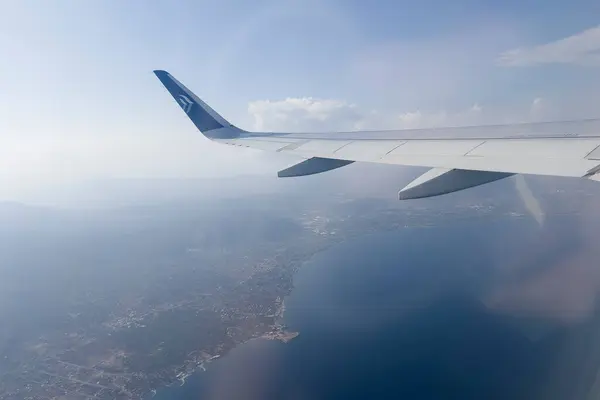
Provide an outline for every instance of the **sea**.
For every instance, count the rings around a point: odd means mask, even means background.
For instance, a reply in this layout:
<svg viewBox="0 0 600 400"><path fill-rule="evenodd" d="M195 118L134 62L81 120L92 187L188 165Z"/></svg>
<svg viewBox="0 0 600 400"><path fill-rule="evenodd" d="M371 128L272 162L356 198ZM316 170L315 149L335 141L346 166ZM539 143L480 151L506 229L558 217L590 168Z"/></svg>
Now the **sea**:
<svg viewBox="0 0 600 400"><path fill-rule="evenodd" d="M245 343L186 379L185 384L159 389L154 400L206 400L403 399L587 399L596 379L600 357L593 355L599 332L595 305L570 302L567 309L556 295L563 285L573 285L560 274L555 273L564 263L567 254L583 252L573 226L565 219L548 219L542 226L531 217L474 218L425 227L414 227L362 236L334 246L313 256L295 275L293 292L286 299L285 322L290 330L299 332L298 336L287 343L262 338Z"/></svg>

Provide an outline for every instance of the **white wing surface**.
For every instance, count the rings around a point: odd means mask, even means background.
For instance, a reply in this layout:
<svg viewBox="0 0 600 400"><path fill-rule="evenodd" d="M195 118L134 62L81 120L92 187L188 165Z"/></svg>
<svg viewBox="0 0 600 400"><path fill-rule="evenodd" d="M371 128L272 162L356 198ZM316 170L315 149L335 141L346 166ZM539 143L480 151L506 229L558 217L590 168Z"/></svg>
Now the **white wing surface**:
<svg viewBox="0 0 600 400"><path fill-rule="evenodd" d="M523 124L381 131L367 131L324 133L305 133L247 132L232 125L219 115L182 84L165 71L154 71L157 76L200 131L211 140L227 145L252 148L304 157L306 160L279 173L279 176L300 176L318 173L341 167L354 162L366 162L435 168L402 189L399 196L403 199L427 197L451 192L501 179L516 173L600 179L600 119Z"/></svg>

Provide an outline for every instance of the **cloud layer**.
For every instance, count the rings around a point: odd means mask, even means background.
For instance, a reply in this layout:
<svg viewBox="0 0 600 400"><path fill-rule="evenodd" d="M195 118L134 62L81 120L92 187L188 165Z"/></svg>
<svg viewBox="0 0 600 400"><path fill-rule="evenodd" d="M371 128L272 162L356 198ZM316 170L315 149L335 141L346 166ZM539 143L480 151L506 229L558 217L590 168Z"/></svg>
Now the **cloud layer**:
<svg viewBox="0 0 600 400"><path fill-rule="evenodd" d="M261 100L249 103L248 112L253 120L253 129L260 131L291 131L295 132L340 131L387 129L406 129L449 126L462 126L483 124L536 121L541 120L547 117L545 101L541 97L536 97L528 104L518 109L503 110L499 109L488 110L476 103L467 109L452 111L445 110L433 111L384 112L379 110L363 108L355 104L336 99L290 98L278 101Z"/></svg>
<svg viewBox="0 0 600 400"><path fill-rule="evenodd" d="M583 66L600 66L600 26L598 26L565 38L541 45L527 48L527 47L514 49L501 54L498 60L499 65L514 67L532 66L544 64L573 64Z"/></svg>

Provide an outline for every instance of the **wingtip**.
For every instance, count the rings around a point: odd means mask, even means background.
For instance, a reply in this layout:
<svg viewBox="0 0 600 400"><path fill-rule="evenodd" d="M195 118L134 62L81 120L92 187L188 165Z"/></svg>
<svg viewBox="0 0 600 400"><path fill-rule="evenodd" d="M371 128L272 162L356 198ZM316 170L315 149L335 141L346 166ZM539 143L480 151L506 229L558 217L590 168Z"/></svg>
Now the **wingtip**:
<svg viewBox="0 0 600 400"><path fill-rule="evenodd" d="M231 127L233 126L217 113L191 91L169 73L163 70L153 70L154 73L176 102L187 115L200 132L211 139L221 139L239 137L241 130ZM219 128L228 128L211 134L208 134L209 131L221 129Z"/></svg>

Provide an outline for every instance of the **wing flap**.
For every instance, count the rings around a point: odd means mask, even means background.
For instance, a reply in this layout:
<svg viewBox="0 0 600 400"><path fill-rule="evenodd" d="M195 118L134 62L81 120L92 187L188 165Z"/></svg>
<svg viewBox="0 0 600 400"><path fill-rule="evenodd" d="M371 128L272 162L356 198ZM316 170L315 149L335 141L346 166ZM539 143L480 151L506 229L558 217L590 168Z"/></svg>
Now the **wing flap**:
<svg viewBox="0 0 600 400"><path fill-rule="evenodd" d="M299 153L306 154L311 154L315 153L322 154L333 154L337 151L341 149L351 143L351 141L343 140L309 140L304 143L296 148L295 151Z"/></svg>
<svg viewBox="0 0 600 400"><path fill-rule="evenodd" d="M391 152L406 143L406 141L380 140L355 140L335 151L335 156L340 158L349 159L359 159L368 154L370 158L380 158Z"/></svg>
<svg viewBox="0 0 600 400"><path fill-rule="evenodd" d="M587 174L589 170L598 165L598 161L574 158L568 159L514 157L509 155L502 157L490 157L458 156L454 157L446 156L425 156L414 155L395 157L387 156L381 159L381 163L414 166L419 166L486 171L558 176L575 177L581 177Z"/></svg>
<svg viewBox="0 0 600 400"><path fill-rule="evenodd" d="M390 152L388 156L421 155L431 155L454 156L462 156L468 153L483 142L480 140L454 140L450 141L438 140L411 140Z"/></svg>
<svg viewBox="0 0 600 400"><path fill-rule="evenodd" d="M584 158L596 148L600 145L600 139L590 138L582 138L577 140L569 139L550 139L528 140L511 139L499 140L490 140L486 141L469 153L469 155L483 157L501 157L510 154L514 157L543 158L553 158L557 159L570 158Z"/></svg>

